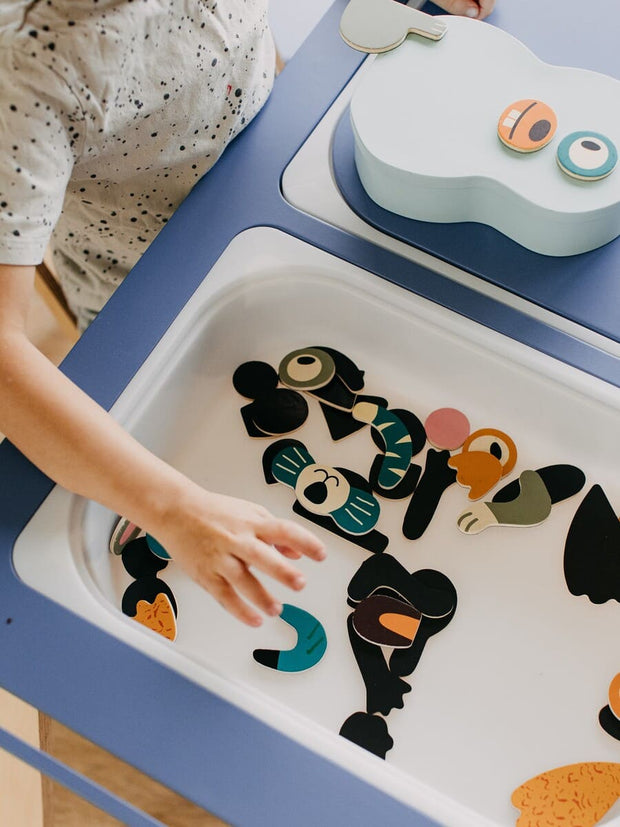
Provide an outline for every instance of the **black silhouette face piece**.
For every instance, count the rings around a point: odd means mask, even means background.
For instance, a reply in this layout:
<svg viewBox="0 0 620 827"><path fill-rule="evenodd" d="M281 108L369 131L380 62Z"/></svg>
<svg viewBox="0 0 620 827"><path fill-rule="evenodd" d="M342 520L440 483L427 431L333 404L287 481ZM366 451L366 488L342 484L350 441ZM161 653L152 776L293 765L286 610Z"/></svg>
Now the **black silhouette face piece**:
<svg viewBox="0 0 620 827"><path fill-rule="evenodd" d="M307 402L300 393L288 388L278 387L278 375L274 368L265 362L251 361L238 366L233 376L233 384L238 393L254 401L242 408L241 412L248 435L255 437L263 437L280 436L296 430L305 422L308 414Z"/></svg>

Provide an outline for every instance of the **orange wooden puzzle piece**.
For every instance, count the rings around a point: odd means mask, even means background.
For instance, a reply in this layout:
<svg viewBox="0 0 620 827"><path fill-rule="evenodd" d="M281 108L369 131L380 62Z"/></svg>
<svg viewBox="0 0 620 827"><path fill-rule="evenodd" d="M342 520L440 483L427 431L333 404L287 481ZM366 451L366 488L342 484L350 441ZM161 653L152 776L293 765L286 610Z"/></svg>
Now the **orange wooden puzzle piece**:
<svg viewBox="0 0 620 827"><path fill-rule="evenodd" d="M513 792L511 800L514 806L522 811L516 823L517 827L594 827L620 796L620 764L608 762L583 762L546 771L524 783Z"/></svg>

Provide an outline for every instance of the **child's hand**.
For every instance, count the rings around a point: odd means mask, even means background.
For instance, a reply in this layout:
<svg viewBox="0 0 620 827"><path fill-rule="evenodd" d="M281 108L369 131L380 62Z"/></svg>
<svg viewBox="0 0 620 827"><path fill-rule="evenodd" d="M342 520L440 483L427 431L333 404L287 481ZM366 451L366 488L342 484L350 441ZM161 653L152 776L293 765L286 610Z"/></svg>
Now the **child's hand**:
<svg viewBox="0 0 620 827"><path fill-rule="evenodd" d="M439 7L451 14L476 18L481 20L487 17L492 11L495 5L495 0L433 0Z"/></svg>
<svg viewBox="0 0 620 827"><path fill-rule="evenodd" d="M294 590L301 590L305 584L305 577L285 559L296 560L304 556L319 561L325 558L325 547L311 532L291 521L276 518L261 506L240 499L208 492L198 488L193 490L190 502L179 508L174 516L156 537L175 560L229 612L247 625L258 626L262 621L261 615L247 603L253 604L268 615L278 616L283 605L272 596L254 574L254 570L268 575Z"/></svg>

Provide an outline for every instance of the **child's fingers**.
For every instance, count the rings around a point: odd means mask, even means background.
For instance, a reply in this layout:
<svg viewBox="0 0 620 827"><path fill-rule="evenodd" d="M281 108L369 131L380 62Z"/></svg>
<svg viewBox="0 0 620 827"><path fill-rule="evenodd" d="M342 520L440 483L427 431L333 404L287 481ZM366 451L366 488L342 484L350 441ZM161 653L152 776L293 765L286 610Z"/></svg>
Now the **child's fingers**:
<svg viewBox="0 0 620 827"><path fill-rule="evenodd" d="M479 19L483 19L487 17L493 10L495 5L495 0L478 0L480 9Z"/></svg>
<svg viewBox="0 0 620 827"><path fill-rule="evenodd" d="M446 11L451 14L476 18L481 17L481 7L479 3L474 0L436 0L437 4Z"/></svg>
<svg viewBox="0 0 620 827"><path fill-rule="evenodd" d="M257 534L261 540L270 545L291 550L318 561L323 560L326 556L324 544L308 530L291 521L275 519L264 524Z"/></svg>
<svg viewBox="0 0 620 827"><path fill-rule="evenodd" d="M278 545L274 545L278 552L289 559L298 560L303 557L302 553L295 549L286 546Z"/></svg>
<svg viewBox="0 0 620 827"><path fill-rule="evenodd" d="M252 542L248 542L238 556L247 566L251 566L288 587L297 591L302 589L306 582L304 575L288 562L271 544L256 539ZM234 584L237 580L237 574L230 578Z"/></svg>
<svg viewBox="0 0 620 827"><path fill-rule="evenodd" d="M249 626L256 627L262 625L262 617L258 612L242 600L230 583L220 578L209 584L208 589L213 596L222 606L227 611L239 620Z"/></svg>
<svg viewBox="0 0 620 827"><path fill-rule="evenodd" d="M234 583L234 587L239 593L267 615L271 617L277 617L282 611L282 604L275 599L267 590L259 580L241 563L241 570L237 572Z"/></svg>

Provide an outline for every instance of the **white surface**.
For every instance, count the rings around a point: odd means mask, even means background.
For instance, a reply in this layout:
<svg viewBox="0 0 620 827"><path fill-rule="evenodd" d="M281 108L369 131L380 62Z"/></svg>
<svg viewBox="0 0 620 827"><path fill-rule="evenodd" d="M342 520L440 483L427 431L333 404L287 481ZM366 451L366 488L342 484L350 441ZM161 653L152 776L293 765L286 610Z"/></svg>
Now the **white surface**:
<svg viewBox="0 0 620 827"><path fill-rule="evenodd" d="M601 246L620 234L620 175L617 171L602 181L583 183L562 174L554 158L558 144L566 134L585 129L603 133L620 146L620 109L608 103L620 97L620 82L604 75L581 69L551 66L540 61L520 42L498 28L468 18L446 17L448 32L439 43L411 37L393 51L378 56L357 89L351 103L351 119L355 135L357 169L368 195L384 208L407 217L436 222L477 221L494 227L535 252L552 255L572 255ZM518 153L504 146L497 137L498 117L510 103L527 98L543 100L555 110L559 122L555 137L548 146L534 153ZM484 78L484 84L472 83L470 78Z"/></svg>
<svg viewBox="0 0 620 827"><path fill-rule="evenodd" d="M242 627L172 564L161 574L179 600L179 636L172 645L120 614L120 597L131 579L106 547L115 516L56 487L21 535L14 550L17 572L26 582L116 636L244 708L284 732L451 827L507 827L516 821L509 795L518 784L545 769L582 760L617 760L617 743L600 728L596 719L618 667L616 633L618 604L593 605L568 593L562 574L563 543L581 496L556 506L547 522L536 528L492 528L475 537L461 535L454 522L467 501L464 490L454 485L446 494L426 534L417 542L404 541L400 529L406 503L383 501L379 529L392 538L388 550L410 569L437 568L453 579L460 601L452 623L428 642L402 710L394 710L386 720L396 744L384 762L336 736L343 721L365 703L363 684L350 650L345 627L347 584L367 553L319 528L330 554L324 564L303 563L309 584L300 596L275 586L276 593L316 615L325 626L329 645L324 659L312 671L288 676L259 667L250 656L253 648L286 648L292 644L289 628L276 619L257 631ZM238 411L245 402L232 388L231 375L241 362L257 358L275 365L290 350L310 344L328 344L348 354L366 373L366 391L387 396L393 406L410 408L422 419L438 406L451 405L465 411L473 427L499 427L514 437L520 453L514 473L556 462L573 462L587 472L587 487L600 482L617 508L620 503L618 423L620 391L419 298L277 230L256 228L236 237L116 404L113 414L151 449L207 487L259 501L281 516L293 517L291 489L264 485L260 458L269 441L249 439ZM367 429L333 444L316 402L310 400L310 418L296 435L318 459L366 473L376 450Z"/></svg>

